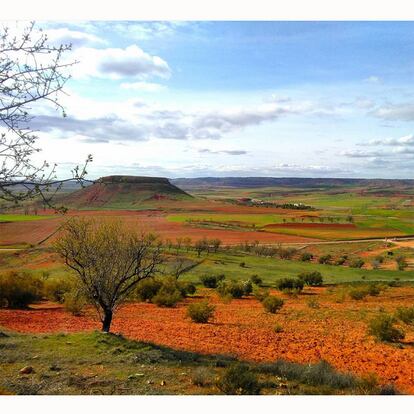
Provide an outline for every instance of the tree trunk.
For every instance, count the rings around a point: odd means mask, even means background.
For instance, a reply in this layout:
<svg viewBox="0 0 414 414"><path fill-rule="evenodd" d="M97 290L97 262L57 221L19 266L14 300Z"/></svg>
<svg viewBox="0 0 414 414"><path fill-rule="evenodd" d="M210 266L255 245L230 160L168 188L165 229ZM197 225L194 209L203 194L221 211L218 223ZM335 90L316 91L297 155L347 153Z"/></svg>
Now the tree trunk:
<svg viewBox="0 0 414 414"><path fill-rule="evenodd" d="M104 332L108 332L110 331L110 327L112 320L113 314L112 310L105 310L104 313L104 318L102 324L102 331Z"/></svg>

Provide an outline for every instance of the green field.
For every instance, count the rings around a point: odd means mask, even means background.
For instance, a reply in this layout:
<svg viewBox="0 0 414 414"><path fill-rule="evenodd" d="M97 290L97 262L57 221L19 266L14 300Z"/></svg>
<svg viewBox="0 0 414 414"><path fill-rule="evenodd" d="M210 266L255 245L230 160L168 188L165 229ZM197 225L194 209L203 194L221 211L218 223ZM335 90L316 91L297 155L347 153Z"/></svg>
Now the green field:
<svg viewBox="0 0 414 414"><path fill-rule="evenodd" d="M0 214L0 222L21 222L39 220L48 219L53 217L54 216L44 215L33 215L13 214Z"/></svg>
<svg viewBox="0 0 414 414"><path fill-rule="evenodd" d="M286 277L297 277L301 272L320 271L326 284L338 284L354 282L373 281L390 281L396 279L407 282L414 282L414 271L380 270L372 270L351 268L346 266L338 266L296 261L254 256L246 253L226 252L222 253L211 254L201 257L202 263L184 275L182 279L198 283L201 276L207 274L224 274L226 278L244 280L248 279L254 274L259 275L267 285L274 286L277 280ZM200 260L193 253L190 257L194 260ZM243 267L240 266L241 262L245 264Z"/></svg>

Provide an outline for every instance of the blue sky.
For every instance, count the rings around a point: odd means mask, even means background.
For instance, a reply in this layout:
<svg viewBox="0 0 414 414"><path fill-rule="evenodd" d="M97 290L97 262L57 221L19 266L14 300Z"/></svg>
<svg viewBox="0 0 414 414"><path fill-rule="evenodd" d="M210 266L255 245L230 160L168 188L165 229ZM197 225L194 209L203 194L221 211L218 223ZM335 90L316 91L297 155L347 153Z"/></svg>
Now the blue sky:
<svg viewBox="0 0 414 414"><path fill-rule="evenodd" d="M60 163L59 172L63 177L70 167L90 153L95 156L89 172L92 177L111 174L142 174L175 177L218 176L275 176L412 178L411 172L414 166L414 22L100 22L39 22L37 26L45 28L52 43L71 42L74 47L66 59L79 61L71 70L72 78L67 85L68 96L61 96L69 117L62 119L52 108L40 107L34 122L41 138L43 150L38 157Z"/></svg>

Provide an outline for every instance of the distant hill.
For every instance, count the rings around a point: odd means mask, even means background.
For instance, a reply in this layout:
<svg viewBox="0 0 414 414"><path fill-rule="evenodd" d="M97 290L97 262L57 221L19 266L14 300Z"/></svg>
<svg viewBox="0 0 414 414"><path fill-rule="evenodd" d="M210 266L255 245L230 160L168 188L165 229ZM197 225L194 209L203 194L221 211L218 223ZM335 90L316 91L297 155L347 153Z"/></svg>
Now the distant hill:
<svg viewBox="0 0 414 414"><path fill-rule="evenodd" d="M115 175L100 178L88 187L72 192L59 201L66 205L79 208L121 208L119 209L137 208L140 204L155 202L159 200L180 200L193 197L170 182L167 178Z"/></svg>
<svg viewBox="0 0 414 414"><path fill-rule="evenodd" d="M310 188L329 188L349 186L380 187L384 188L391 187L414 187L414 180L408 179L364 179L342 178L297 178L283 177L281 178L269 177L202 177L200 178L182 178L170 180L176 185L184 189L190 189L214 187L252 188L269 187L287 187Z"/></svg>

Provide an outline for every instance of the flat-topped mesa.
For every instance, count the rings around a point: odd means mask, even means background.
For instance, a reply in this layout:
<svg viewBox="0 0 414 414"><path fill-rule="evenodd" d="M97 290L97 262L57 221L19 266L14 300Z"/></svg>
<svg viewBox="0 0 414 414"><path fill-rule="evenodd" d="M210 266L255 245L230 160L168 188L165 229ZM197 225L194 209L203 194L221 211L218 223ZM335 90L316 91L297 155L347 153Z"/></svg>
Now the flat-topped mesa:
<svg viewBox="0 0 414 414"><path fill-rule="evenodd" d="M193 197L173 184L167 178L159 177L112 175L97 179L92 185L72 193L65 197L64 201L67 206L78 208L99 208L122 209L130 209L141 208L145 205L151 207L163 200L185 200Z"/></svg>
<svg viewBox="0 0 414 414"><path fill-rule="evenodd" d="M172 185L168 179L163 177L158 177L138 176L116 175L112 175L110 176L102 177L95 181L98 183L111 184L146 184L150 183Z"/></svg>

